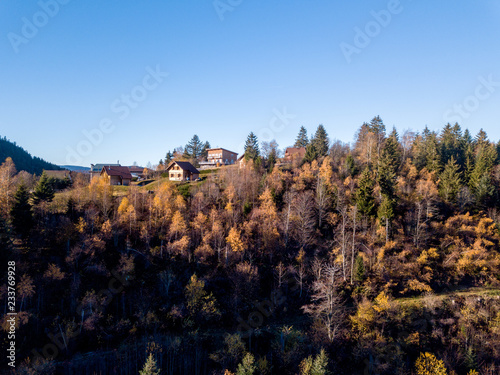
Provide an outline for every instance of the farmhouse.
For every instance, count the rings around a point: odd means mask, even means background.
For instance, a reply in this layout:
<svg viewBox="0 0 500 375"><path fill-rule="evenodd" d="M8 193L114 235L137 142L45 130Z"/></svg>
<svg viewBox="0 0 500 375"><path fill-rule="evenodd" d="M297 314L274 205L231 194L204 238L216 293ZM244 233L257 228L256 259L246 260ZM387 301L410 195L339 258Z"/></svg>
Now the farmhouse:
<svg viewBox="0 0 500 375"><path fill-rule="evenodd" d="M305 147L289 147L285 150L285 154L284 159L286 161L290 161L290 162L294 160L300 161L301 160L305 157L306 151Z"/></svg>
<svg viewBox="0 0 500 375"><path fill-rule="evenodd" d="M200 168L203 169L211 168L235 164L237 160L237 153L228 150L223 148L214 148L207 150L207 161L200 162Z"/></svg>
<svg viewBox="0 0 500 375"><path fill-rule="evenodd" d="M101 171L101 176L104 177L107 182L111 185L122 185L126 186L130 185L132 179L132 175L127 167L117 166L104 166Z"/></svg>
<svg viewBox="0 0 500 375"><path fill-rule="evenodd" d="M104 166L109 166L118 167L122 165L118 164L91 164L90 171L89 171L91 179L91 180L97 177L98 178L101 174L101 172Z"/></svg>
<svg viewBox="0 0 500 375"><path fill-rule="evenodd" d="M169 180L174 181L191 181L199 178L199 172L191 163L184 161L172 161L166 170L168 172Z"/></svg>

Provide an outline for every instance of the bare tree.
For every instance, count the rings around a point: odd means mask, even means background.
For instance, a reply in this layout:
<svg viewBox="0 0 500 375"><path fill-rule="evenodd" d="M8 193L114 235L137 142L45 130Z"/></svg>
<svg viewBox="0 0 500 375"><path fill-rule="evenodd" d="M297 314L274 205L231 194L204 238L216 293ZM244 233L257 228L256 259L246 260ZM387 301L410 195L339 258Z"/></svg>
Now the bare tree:
<svg viewBox="0 0 500 375"><path fill-rule="evenodd" d="M312 316L315 320L319 321L324 328L330 342L333 342L337 336L344 319L344 311L343 302L338 292L339 276L340 270L336 264L327 264L323 266L321 278L313 283L312 289L314 293L311 298L311 304L302 307L304 312Z"/></svg>
<svg viewBox="0 0 500 375"><path fill-rule="evenodd" d="M314 231L315 219L313 209L313 200L310 191L300 192L294 200L292 208L293 210L293 221L295 237L301 247L305 248L313 243L314 239Z"/></svg>

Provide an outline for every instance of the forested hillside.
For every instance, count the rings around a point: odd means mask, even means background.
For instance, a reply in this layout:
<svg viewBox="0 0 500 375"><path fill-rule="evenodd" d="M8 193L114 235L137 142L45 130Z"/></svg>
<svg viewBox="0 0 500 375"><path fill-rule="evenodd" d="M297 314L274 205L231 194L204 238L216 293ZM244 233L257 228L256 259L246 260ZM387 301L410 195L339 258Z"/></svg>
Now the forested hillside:
<svg viewBox="0 0 500 375"><path fill-rule="evenodd" d="M14 142L12 142L5 137L0 138L0 160L4 160L8 157L12 158L18 171L25 171L32 174L40 175L45 170L57 170L63 169L38 157L33 157L25 150Z"/></svg>
<svg viewBox="0 0 500 375"><path fill-rule="evenodd" d="M202 181L181 184L160 180L152 188L132 186L118 190L98 180L87 186L82 183L54 196L40 181L31 195L6 162L0 169L2 263L17 261L19 322L18 334L19 374L139 374L153 374L159 368L162 374L498 374L500 370L500 257L499 145L481 131L475 136L449 123L438 134L427 129L420 133L387 131L380 117L362 125L352 146L328 139L327 128L320 125L310 141L303 127L296 142L306 148L305 160L277 161L275 149L263 153L253 132L247 140L244 165L221 168ZM6 299L5 282L2 278L2 305Z"/></svg>

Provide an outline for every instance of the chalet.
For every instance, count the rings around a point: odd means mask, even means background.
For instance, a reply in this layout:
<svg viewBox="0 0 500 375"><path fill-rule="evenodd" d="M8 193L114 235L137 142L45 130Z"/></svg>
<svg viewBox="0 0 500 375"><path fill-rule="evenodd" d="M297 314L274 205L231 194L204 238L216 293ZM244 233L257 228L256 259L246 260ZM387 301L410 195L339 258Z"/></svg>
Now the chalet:
<svg viewBox="0 0 500 375"><path fill-rule="evenodd" d="M168 172L169 180L174 181L189 181L196 180L199 176L199 172L191 163L184 161L172 161L166 170Z"/></svg>
<svg viewBox="0 0 500 375"><path fill-rule="evenodd" d="M288 147L285 151L285 153L284 160L290 162L294 160L300 161L305 157L306 151L305 147Z"/></svg>
<svg viewBox="0 0 500 375"><path fill-rule="evenodd" d="M101 174L103 167L106 166L120 167L122 165L118 164L91 164L90 171L89 170L91 180L97 177L98 178Z"/></svg>
<svg viewBox="0 0 500 375"><path fill-rule="evenodd" d="M200 162L201 169L204 169L217 167L231 165L235 164L237 161L237 153L228 150L223 148L215 148L207 150L207 161Z"/></svg>
<svg viewBox="0 0 500 375"><path fill-rule="evenodd" d="M104 166L101 171L101 176L111 185L122 185L126 186L130 185L131 179L132 181L132 176L128 168L123 166Z"/></svg>

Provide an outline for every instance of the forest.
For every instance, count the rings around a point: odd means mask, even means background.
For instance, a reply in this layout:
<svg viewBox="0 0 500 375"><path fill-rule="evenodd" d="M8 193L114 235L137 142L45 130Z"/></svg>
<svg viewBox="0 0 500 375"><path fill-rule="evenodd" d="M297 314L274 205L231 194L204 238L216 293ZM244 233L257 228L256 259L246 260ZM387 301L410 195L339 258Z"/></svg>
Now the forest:
<svg viewBox="0 0 500 375"><path fill-rule="evenodd" d="M200 182L176 183L160 178L145 186L113 187L98 179L89 182L82 173L68 188L59 189L44 175L37 177L24 172L8 157L0 168L0 240L2 272L0 294L3 310L2 329L7 332L7 262L15 260L17 280L17 365L12 374L194 374L219 375L423 374L492 375L500 373L500 144L489 140L484 130L475 135L450 123L437 132L425 128L422 132L387 130L380 116L360 126L351 145L330 138L323 124L310 136L302 126L294 146L307 148L304 160L283 161L276 142L261 144L252 132L245 145L245 163L209 171ZM168 157L195 159L202 153L192 152L192 143L186 152Z"/></svg>

